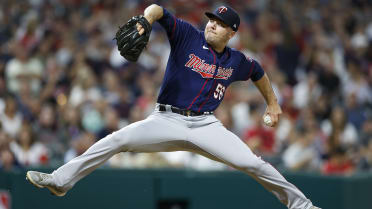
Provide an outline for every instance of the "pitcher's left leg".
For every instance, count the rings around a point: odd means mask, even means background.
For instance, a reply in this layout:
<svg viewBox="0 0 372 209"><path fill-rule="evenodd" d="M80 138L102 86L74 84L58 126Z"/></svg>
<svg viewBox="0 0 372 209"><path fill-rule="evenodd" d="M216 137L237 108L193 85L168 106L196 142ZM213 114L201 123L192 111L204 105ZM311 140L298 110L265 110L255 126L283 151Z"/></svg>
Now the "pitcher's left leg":
<svg viewBox="0 0 372 209"><path fill-rule="evenodd" d="M311 201L305 197L305 196L300 190L290 183L273 167L268 163L264 161L259 157L257 157L241 139L231 132L226 129L220 122L217 122L212 124L192 129L189 141L202 150L195 150L195 152L204 155L209 158L223 162L235 168L244 172L252 177L262 185L269 191L273 193L281 202L291 209L308 209L312 207Z"/></svg>
<svg viewBox="0 0 372 209"><path fill-rule="evenodd" d="M47 174L34 171L27 172L27 178L31 183L40 188L46 187L54 194L58 196L63 196L70 189L81 179L88 175L114 155L120 152L147 152L170 151L178 150L182 148L179 144L183 144L186 139L187 131L187 127L182 121L176 117L166 116L170 113L155 112L144 120L133 123L108 135L94 144L85 152L57 169L51 174Z"/></svg>

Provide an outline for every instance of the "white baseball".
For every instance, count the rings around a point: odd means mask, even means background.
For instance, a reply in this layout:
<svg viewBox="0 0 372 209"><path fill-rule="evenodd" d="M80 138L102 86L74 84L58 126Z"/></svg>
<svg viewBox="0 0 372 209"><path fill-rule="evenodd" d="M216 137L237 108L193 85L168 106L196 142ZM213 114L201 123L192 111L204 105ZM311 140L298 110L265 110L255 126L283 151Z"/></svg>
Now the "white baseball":
<svg viewBox="0 0 372 209"><path fill-rule="evenodd" d="M269 115L265 115L267 116L264 116L264 121L265 125L270 126L272 125L272 121L270 116Z"/></svg>

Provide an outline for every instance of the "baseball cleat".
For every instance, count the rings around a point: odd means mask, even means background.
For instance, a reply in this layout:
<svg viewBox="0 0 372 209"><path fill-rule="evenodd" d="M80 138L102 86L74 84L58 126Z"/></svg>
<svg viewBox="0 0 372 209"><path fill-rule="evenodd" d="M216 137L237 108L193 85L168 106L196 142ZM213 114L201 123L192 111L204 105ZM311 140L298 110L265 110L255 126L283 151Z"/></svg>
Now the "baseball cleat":
<svg viewBox="0 0 372 209"><path fill-rule="evenodd" d="M53 178L51 174L48 174L35 171L28 171L26 175L26 181L27 179L30 183L39 188L45 188L49 189L52 194L60 197L65 195L67 191L65 191L61 188L57 187L53 181Z"/></svg>

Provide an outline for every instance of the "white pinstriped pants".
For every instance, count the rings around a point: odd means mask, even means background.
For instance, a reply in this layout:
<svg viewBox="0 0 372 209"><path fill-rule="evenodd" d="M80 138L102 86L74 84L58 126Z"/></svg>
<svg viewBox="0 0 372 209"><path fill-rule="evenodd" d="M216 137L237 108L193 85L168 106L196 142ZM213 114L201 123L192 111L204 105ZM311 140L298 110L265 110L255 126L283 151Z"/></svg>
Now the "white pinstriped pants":
<svg viewBox="0 0 372 209"><path fill-rule="evenodd" d="M156 109L147 119L134 123L114 132L100 140L89 148L86 152L67 163L53 172L54 177L57 185L67 189L71 189L75 183L87 175L114 155L120 152L154 152L177 151L191 151L231 166L251 176L269 191L273 193L278 199L290 209L309 209L312 205L311 201L305 197L303 193L293 185L287 181L278 171L259 157L252 153L248 146L235 135L226 129L214 115L206 115L189 117L170 112L170 106L167 105L167 112L160 112Z"/></svg>

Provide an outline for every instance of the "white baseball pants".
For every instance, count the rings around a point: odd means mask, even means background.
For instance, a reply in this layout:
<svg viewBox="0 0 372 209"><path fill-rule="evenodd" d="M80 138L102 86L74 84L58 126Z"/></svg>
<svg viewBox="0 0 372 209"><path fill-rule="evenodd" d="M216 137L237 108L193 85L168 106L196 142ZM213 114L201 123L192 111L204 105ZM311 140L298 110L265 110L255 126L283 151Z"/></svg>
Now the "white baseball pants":
<svg viewBox="0 0 372 209"><path fill-rule="evenodd" d="M87 175L114 155L120 152L155 152L178 151L189 151L200 154L209 158L229 165L251 176L269 191L273 193L278 199L290 209L309 209L312 205L311 201L305 197L303 193L293 185L287 181L276 169L251 152L248 146L235 135L224 127L221 122L212 115L207 115L188 117L171 112L170 108L167 104L167 111L163 112L158 111L158 107L147 119L134 123L114 132L100 140L89 148L86 152L72 160L56 170L52 173L57 185L66 189L71 189L76 182Z"/></svg>

